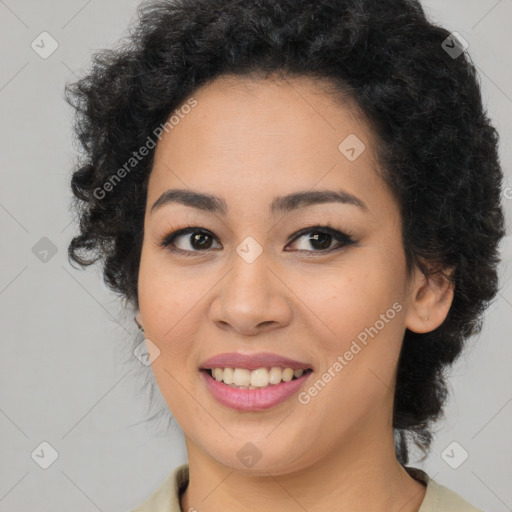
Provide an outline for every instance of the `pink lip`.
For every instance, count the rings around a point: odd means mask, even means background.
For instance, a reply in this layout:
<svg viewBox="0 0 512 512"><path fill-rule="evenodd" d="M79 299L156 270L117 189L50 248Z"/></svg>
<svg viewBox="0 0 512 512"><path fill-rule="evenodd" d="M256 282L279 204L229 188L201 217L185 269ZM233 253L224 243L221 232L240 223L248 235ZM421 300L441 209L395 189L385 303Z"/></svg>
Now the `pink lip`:
<svg viewBox="0 0 512 512"><path fill-rule="evenodd" d="M285 382L259 389L239 389L231 387L222 382L218 381L211 376L208 371L204 370L200 373L209 390L217 401L226 406L241 411L261 411L272 407L283 402L298 391L304 384L312 372L307 372L297 379Z"/></svg>
<svg viewBox="0 0 512 512"><path fill-rule="evenodd" d="M238 353L221 353L205 361L200 365L200 369L225 368L243 368L253 370L265 367L265 368L276 367L298 369L313 369L311 365L271 353L242 354Z"/></svg>

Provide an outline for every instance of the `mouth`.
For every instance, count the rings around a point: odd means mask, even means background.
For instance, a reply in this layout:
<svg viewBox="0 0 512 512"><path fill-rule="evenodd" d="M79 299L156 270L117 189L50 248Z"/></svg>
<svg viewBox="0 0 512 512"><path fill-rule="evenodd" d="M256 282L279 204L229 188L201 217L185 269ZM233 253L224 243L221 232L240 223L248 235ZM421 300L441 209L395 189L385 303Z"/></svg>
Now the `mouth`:
<svg viewBox="0 0 512 512"><path fill-rule="evenodd" d="M200 373L208 391L217 402L224 406L238 411L251 412L264 411L280 404L288 400L298 392L306 383L313 371L309 368L299 369L283 368L279 367L259 368L252 370L245 368L215 368L200 369Z"/></svg>
<svg viewBox="0 0 512 512"><path fill-rule="evenodd" d="M276 366L267 368L263 367L252 370L245 368L223 368L219 367L202 369L201 371L205 372L213 379L226 385L236 389L260 389L278 385L283 382L290 382L298 379L303 375L311 372L311 368L303 368L277 367Z"/></svg>

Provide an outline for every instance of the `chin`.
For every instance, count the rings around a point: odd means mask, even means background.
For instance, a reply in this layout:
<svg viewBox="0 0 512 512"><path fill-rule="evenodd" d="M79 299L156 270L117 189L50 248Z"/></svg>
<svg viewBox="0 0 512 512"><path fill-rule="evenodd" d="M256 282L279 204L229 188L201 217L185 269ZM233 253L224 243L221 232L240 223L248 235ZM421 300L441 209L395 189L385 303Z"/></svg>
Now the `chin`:
<svg viewBox="0 0 512 512"><path fill-rule="evenodd" d="M258 476L287 474L301 469L310 464L314 464L314 460L305 460L312 451L307 449L303 452L297 453L297 443L284 444L282 439L278 438L274 440L264 439L252 442L245 437L238 442L234 440L224 450L218 449L214 451L207 450L212 459L233 471ZM292 453L294 458L289 458Z"/></svg>

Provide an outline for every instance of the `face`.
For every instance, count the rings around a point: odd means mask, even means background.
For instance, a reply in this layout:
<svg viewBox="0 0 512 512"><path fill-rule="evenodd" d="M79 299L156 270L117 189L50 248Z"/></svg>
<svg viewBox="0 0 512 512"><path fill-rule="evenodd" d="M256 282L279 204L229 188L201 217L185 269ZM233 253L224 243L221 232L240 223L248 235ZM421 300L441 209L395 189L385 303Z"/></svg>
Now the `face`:
<svg viewBox="0 0 512 512"><path fill-rule="evenodd" d="M402 242L400 213L395 199L378 174L371 129L350 105L341 106L314 81L299 79L279 81L222 77L194 94L197 105L159 140L149 181L138 286L140 314L146 337L161 351L151 366L162 394L185 435L188 448L226 466L242 471L284 473L310 466L350 447L369 447L391 423L394 378L411 296ZM200 368L207 359L225 353L250 356L246 361L221 362L213 366L242 368L236 372L243 382L253 357L256 367L288 367L286 363L254 359L261 352L292 359L308 370L299 379L255 389L236 390L207 376ZM215 196L217 200L188 201L175 194L164 201L161 194L173 189ZM276 199L295 194L322 192L331 194L293 200ZM261 458L252 468L244 462L243 455L252 452Z"/></svg>

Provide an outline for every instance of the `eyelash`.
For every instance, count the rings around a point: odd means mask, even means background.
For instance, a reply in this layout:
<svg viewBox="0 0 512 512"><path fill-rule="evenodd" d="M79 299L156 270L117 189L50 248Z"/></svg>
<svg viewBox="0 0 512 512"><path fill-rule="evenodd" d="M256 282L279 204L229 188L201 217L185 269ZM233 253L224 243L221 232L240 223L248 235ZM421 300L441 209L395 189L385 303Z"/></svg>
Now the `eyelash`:
<svg viewBox="0 0 512 512"><path fill-rule="evenodd" d="M288 243L292 243L306 234L313 232L318 232L330 235L341 243L338 247L321 250L314 250L310 251L299 250L299 252L314 253L319 253L323 255L343 249L351 245L359 243L352 234L346 231L342 231L329 223L322 225L315 225L300 230L294 234ZM170 233L166 235L158 242L158 246L162 247L172 253L175 253L189 257L193 257L200 253L208 251L210 249L200 250L185 250L172 248L171 245L177 237L190 233L200 233L209 235L218 242L215 236L207 230L198 227L190 226L182 226L175 229Z"/></svg>

